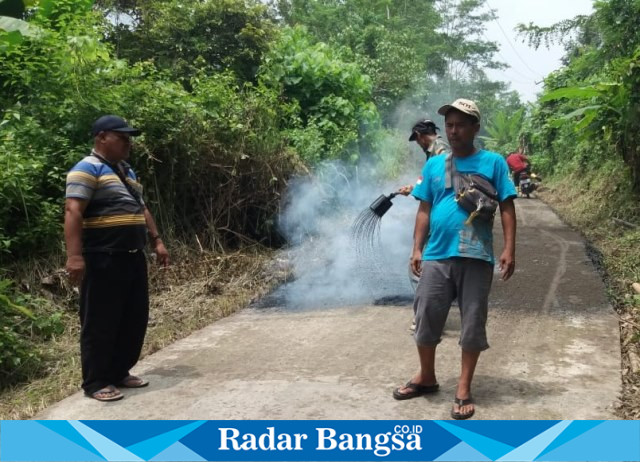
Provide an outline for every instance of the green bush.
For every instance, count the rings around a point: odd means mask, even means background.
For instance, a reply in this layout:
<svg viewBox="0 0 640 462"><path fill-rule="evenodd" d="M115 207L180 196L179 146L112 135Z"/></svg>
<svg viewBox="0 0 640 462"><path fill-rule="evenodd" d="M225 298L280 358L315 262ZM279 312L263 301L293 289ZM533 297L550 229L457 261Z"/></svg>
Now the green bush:
<svg viewBox="0 0 640 462"><path fill-rule="evenodd" d="M326 159L341 159L353 162L359 158L358 142L366 139L366 127L376 127L379 117L373 101L371 80L354 64L342 60L341 51L321 42L316 43L303 27L285 29L266 57L260 72L261 82L267 87L277 89L287 100L292 102L300 109L299 116L292 121L294 128L291 133L294 144L305 161L313 163ZM311 136L317 136L315 150L311 145ZM311 134L299 132L310 129Z"/></svg>

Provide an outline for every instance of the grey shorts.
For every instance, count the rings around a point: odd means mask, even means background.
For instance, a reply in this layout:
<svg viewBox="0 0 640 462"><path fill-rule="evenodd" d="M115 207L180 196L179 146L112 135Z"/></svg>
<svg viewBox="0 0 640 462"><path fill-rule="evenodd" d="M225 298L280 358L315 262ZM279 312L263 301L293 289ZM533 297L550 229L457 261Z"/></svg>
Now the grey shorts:
<svg viewBox="0 0 640 462"><path fill-rule="evenodd" d="M461 329L459 343L462 348L469 351L482 351L489 348L486 335L486 325L488 309L488 299L493 277L493 267L489 262L470 258L450 258L450 259L422 262L422 273L415 293L414 308L416 326L414 338L418 345L431 346L440 342L452 301L457 297L461 318Z"/></svg>

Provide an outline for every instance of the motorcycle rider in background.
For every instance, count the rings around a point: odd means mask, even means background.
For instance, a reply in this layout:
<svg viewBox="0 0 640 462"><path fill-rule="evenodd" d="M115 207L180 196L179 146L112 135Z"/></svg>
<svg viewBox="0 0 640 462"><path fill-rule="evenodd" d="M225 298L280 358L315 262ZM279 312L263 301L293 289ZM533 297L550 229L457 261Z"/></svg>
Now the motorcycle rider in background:
<svg viewBox="0 0 640 462"><path fill-rule="evenodd" d="M513 182L517 190L519 186L520 178L520 173L525 172L530 173L530 163L528 158L522 151L520 147L517 151L513 152L508 155L506 161L510 169L513 173Z"/></svg>

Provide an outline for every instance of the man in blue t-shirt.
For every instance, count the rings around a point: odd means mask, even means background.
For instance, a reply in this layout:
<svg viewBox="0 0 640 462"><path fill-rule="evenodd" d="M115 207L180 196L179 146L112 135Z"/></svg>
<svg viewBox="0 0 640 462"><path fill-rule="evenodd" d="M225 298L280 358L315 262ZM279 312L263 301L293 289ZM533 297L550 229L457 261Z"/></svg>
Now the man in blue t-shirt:
<svg viewBox="0 0 640 462"><path fill-rule="evenodd" d="M494 265L492 228L494 219L475 218L469 221L470 215L456 201L455 186L449 186L447 180L446 156L436 156L429 159L423 170L423 181L413 189L412 195L421 201L415 223L413 252L410 263L413 273L420 276L414 303L416 322L415 338L420 361L420 369L407 384L394 390L393 398L403 400L437 391L439 387L435 375L435 354L452 301L457 297L461 315L461 331L459 343L462 349L461 371L451 415L455 419L471 418L475 410L471 395L471 383L480 352L488 348L486 333L487 312ZM516 221L514 202L516 191L510 179L508 166L500 154L474 148L474 140L480 128L480 113L474 101L459 98L454 103L441 107L437 113L445 116L445 129L452 151L453 171L462 174L475 174L483 177L496 188L504 237L504 248L499 258L499 267L503 281L509 279L514 273Z"/></svg>

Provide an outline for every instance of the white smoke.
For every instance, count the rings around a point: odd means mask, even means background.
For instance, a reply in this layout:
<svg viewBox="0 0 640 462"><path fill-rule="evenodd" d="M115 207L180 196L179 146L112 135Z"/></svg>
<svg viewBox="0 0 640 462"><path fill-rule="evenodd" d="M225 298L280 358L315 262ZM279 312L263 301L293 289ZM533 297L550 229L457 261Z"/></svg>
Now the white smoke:
<svg viewBox="0 0 640 462"><path fill-rule="evenodd" d="M386 297L397 297L408 301L413 295L408 270L414 224L418 203L413 197L395 196L392 207L381 217L379 254L371 255L358 255L352 233L352 227L357 216L382 194L388 195L406 184L414 184L420 174L424 159L422 152L411 152L407 149L408 162L404 174L393 180L381 182L371 167L362 165L356 167L334 162L322 164L311 176L292 181L288 189L279 223L281 231L294 247L287 252L293 266L294 280L281 287L275 295L280 302L293 309L364 304L369 304Z"/></svg>

